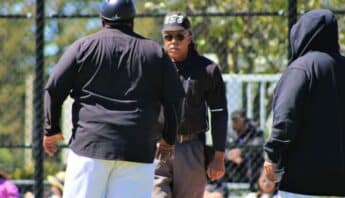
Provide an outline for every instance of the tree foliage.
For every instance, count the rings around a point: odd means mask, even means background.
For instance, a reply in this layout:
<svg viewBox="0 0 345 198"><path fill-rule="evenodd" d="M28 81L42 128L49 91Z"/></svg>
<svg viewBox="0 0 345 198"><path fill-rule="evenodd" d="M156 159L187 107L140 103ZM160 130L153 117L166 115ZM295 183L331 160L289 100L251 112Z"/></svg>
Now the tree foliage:
<svg viewBox="0 0 345 198"><path fill-rule="evenodd" d="M0 19L0 26L2 27L0 30L0 47L1 51L0 56L0 144L19 143L23 139L24 125L23 126L24 118L24 113L25 105L24 107L25 87L25 75L29 72L31 72L34 64L34 46L33 22L25 19L8 19L10 20ZM28 5L22 10L29 10L33 5Z"/></svg>
<svg viewBox="0 0 345 198"><path fill-rule="evenodd" d="M275 73L280 72L286 67L288 42L287 37L288 33L287 16L288 1L266 0L257 1L251 0L188 0L184 1L176 0L145 0L136 2L138 13L161 14L174 10L180 10L187 13L191 16L193 37L198 46L199 51L217 59L225 73ZM0 14L19 14L28 15L28 19L10 19L0 18L0 73L0 145L13 144L23 144L25 127L25 100L27 91L25 87L26 76L33 73L35 62L35 23L34 19L35 9L35 0L15 0L7 1L1 0ZM61 55L70 44L77 39L100 29L101 25L101 19L97 18L46 19L45 34L45 69L47 77ZM45 15L63 14L67 15L78 14L97 14L101 0L56 0L52 1L45 1ZM135 23L135 30L145 36L161 42L161 28L164 16L136 18ZM298 9L299 13L316 8L345 9L345 5L342 0L298 0ZM235 12L279 12L280 16L229 16ZM338 14L341 43L344 43L345 16ZM6 151L0 151L6 159L16 165L20 163L14 157L23 157L23 154L13 155ZM228 16L212 16L206 13L228 13Z"/></svg>
<svg viewBox="0 0 345 198"><path fill-rule="evenodd" d="M199 48L202 53L211 54L215 55L223 69L223 72L236 73L276 73L282 71L285 67L287 62L288 42L287 38L288 32L288 20L287 15L288 1L281 1L271 0L261 1L245 0L241 1L231 0L201 0L177 1L145 0L146 11L155 12L165 12L173 10L179 10L187 13L191 16L194 36ZM302 13L307 10L318 8L328 8L333 9L340 5L344 6L340 0L304 0L298 2L298 10ZM227 16L217 17L205 15L206 16L198 16L204 13L229 13L229 15L235 12L277 12L282 15L274 16Z"/></svg>

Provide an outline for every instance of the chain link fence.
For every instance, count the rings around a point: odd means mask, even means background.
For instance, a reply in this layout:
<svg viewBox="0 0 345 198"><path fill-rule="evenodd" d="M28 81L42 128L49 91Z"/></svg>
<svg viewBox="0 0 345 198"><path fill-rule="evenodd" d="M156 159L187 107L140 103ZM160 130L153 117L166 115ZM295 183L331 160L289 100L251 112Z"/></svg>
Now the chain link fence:
<svg viewBox="0 0 345 198"><path fill-rule="evenodd" d="M8 173L17 182L22 194L26 191L35 191L36 197L44 197L45 191L49 190L49 185L46 180L47 176L64 169L67 148L63 145L57 156L49 157L43 153L40 145L42 126L42 88L52 68L66 48L74 41L82 36L95 32L102 26L97 11L99 1L48 1L44 6L44 1L15 1L5 2L0 10L0 47L0 169ZM300 13L313 8L305 1L290 0L282 3L273 0L274 7L263 7L248 1L248 6L241 10L226 10L225 2L224 9L214 10L211 5L206 9L199 11L186 1L183 11L187 11L191 19L193 37L199 51L218 63L223 71L226 84L229 113L238 109L245 109L247 116L253 120L265 133L266 139L269 133L272 91L281 71L286 67L288 56L288 30ZM135 21L135 30L147 37L162 43L161 28L166 10L154 10L148 11L144 0L138 7L140 13ZM331 5L339 20L340 42L342 46L345 42L345 8L341 1L320 1L320 6L327 7L327 2ZM64 113L63 125L66 138L70 135L69 114L67 101ZM229 122L229 140L234 136ZM234 2L228 1L229 7L234 6ZM230 189L235 189L236 185L231 185ZM252 159L255 163L261 160Z"/></svg>

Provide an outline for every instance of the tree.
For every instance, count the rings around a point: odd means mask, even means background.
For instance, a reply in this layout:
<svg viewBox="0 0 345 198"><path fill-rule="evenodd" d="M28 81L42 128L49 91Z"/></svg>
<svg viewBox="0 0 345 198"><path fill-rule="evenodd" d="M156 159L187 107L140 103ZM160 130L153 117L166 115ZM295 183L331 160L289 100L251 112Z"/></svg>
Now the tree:
<svg viewBox="0 0 345 198"><path fill-rule="evenodd" d="M246 0L242 1L228 0L200 0L178 1L146 0L146 4L145 11L156 12L165 12L171 10L180 10L186 12L192 16L192 30L200 51L207 54L215 54L225 73L276 73L281 71L285 68L287 63L288 41L287 37L288 33L287 15L288 1L278 1L274 0L260 1ZM298 0L298 10L302 11L317 8L337 8L338 5L343 5L341 0ZM261 12L275 12L282 15L270 16L228 16L216 17L207 15L206 13L217 13L250 12Z"/></svg>
<svg viewBox="0 0 345 198"><path fill-rule="evenodd" d="M184 1L176 0L145 0L143 1L136 1L138 13L161 14L161 16L136 18L135 23L135 30L145 36L161 42L161 29L163 21L163 14L172 10L182 10L191 15L193 36L201 53L214 56L217 58L225 73L276 73L281 71L286 67L287 59L287 11L288 1L267 0L263 1L243 0L188 0ZM20 19L10 19L0 18L0 70L0 145L15 144L22 144L25 130L24 120L25 98L25 80L27 75L33 74L35 62L35 24L34 17ZM56 14L96 14L96 18L79 18L67 19L47 18L45 29L45 69L47 77L61 55L72 42L81 37L98 30L101 26L101 19L97 16L100 0L57 0L53 1L45 1L45 13L47 17ZM35 0L12 0L2 2L0 9L0 14L21 14L29 16L34 16L35 10ZM298 11L302 13L307 10L316 8L345 9L345 5L342 0L298 0ZM208 13L260 12L279 12L282 16L212 16ZM25 165L19 160L24 157L18 149L14 153L0 148L8 163L20 166ZM338 14L340 30L344 29L345 18ZM345 40L344 32L340 31L340 38L342 44ZM0 164L5 163L4 159L0 158Z"/></svg>
<svg viewBox="0 0 345 198"><path fill-rule="evenodd" d="M19 144L23 142L24 133L25 85L25 75L32 70L34 63L34 46L33 21L25 19L8 19L8 20L1 18L0 21L0 47L1 51L0 56L0 145ZM10 149L0 148L1 155L0 164L1 164L7 167L0 167L6 170L11 170L16 166L22 166L23 152L18 149L14 150ZM30 12L35 5L29 3L16 6L7 2L2 8L5 14L14 12L18 9L23 10L23 12ZM15 3L20 1L12 1Z"/></svg>

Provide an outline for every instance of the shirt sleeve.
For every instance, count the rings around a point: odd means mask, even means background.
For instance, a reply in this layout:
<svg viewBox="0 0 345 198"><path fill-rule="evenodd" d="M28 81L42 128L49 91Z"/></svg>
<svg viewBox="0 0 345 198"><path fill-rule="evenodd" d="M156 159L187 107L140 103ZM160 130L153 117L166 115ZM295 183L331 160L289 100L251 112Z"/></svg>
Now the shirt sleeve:
<svg viewBox="0 0 345 198"><path fill-rule="evenodd" d="M175 144L176 136L178 129L178 124L179 126L177 111L179 107L179 103L167 103L169 104L165 104L163 109L164 111L164 116L165 120L164 125L162 137L167 143L171 145Z"/></svg>
<svg viewBox="0 0 345 198"><path fill-rule="evenodd" d="M53 135L61 132L60 125L61 108L64 101L70 92L73 86L73 80L75 76L77 65L76 57L78 50L78 45L75 43L66 50L53 69L51 74L45 87L44 105L45 121L45 135Z"/></svg>
<svg viewBox="0 0 345 198"><path fill-rule="evenodd" d="M220 151L224 151L226 142L228 119L227 105L225 88L225 84L218 66L214 66L212 73L211 71L210 81L211 87L210 85L210 90L207 91L206 98L207 103L210 109L211 115L211 129L213 145L215 150Z"/></svg>
<svg viewBox="0 0 345 198"><path fill-rule="evenodd" d="M275 163L280 163L282 154L284 152L290 143L294 141L301 121L303 105L305 104L305 100L308 87L307 78L305 71L299 68L288 68L284 73L278 83L275 90L273 98L273 118L272 131L269 140L265 143L264 149L266 153L269 160Z"/></svg>

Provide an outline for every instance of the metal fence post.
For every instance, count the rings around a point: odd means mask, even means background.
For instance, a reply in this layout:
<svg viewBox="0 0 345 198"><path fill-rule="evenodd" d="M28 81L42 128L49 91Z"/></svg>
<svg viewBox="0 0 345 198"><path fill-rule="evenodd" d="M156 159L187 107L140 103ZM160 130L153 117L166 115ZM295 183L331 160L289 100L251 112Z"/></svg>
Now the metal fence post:
<svg viewBox="0 0 345 198"><path fill-rule="evenodd" d="M290 31L294 23L295 24L297 20L297 0L289 0L288 7L288 59L290 59L291 55L291 50L290 35Z"/></svg>
<svg viewBox="0 0 345 198"><path fill-rule="evenodd" d="M44 63L44 0L36 0L36 14L35 18L36 26L36 63L35 68L34 91L34 119L33 144L33 155L35 163L34 168L34 194L36 198L43 198L43 160L44 156L42 144L43 132L43 85Z"/></svg>

